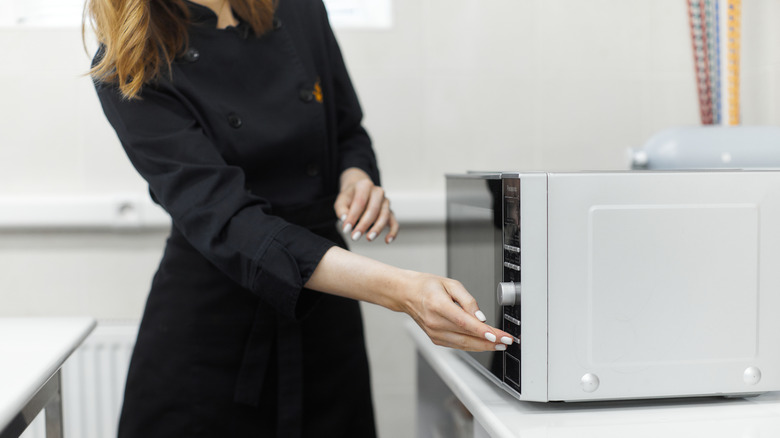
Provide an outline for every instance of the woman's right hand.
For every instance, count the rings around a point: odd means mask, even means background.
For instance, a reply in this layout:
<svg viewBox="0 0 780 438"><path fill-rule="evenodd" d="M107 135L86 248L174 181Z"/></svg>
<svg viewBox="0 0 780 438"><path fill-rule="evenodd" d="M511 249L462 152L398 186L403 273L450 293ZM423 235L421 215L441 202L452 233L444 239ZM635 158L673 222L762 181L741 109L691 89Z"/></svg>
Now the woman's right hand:
<svg viewBox="0 0 780 438"><path fill-rule="evenodd" d="M458 281L433 275L420 273L412 273L413 280L405 303L402 304L402 310L411 316L430 338L434 344L469 351L501 351L513 343L513 337L508 333L483 323L485 317L479 309L476 301Z"/></svg>
<svg viewBox="0 0 780 438"><path fill-rule="evenodd" d="M408 313L427 334L435 344L470 351L490 351L503 350L514 341L511 335L484 323L485 319L475 300L458 281L428 274L397 268L334 246L327 251L306 284L307 288L339 296L373 303L395 311Z"/></svg>

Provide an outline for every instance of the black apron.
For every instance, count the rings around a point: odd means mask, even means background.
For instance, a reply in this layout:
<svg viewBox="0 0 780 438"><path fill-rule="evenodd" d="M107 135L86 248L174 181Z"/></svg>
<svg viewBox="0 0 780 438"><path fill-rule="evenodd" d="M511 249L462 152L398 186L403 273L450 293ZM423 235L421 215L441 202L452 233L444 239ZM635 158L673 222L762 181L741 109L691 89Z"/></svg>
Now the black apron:
<svg viewBox="0 0 780 438"><path fill-rule="evenodd" d="M131 362L119 430L119 438L192 437L374 437L375 430L361 315L359 305L356 301L310 291L319 301L310 313L300 321L281 316L254 294L227 278L188 244L180 232L173 228L159 269L155 276ZM307 209L274 213L345 246L332 218L332 199Z"/></svg>

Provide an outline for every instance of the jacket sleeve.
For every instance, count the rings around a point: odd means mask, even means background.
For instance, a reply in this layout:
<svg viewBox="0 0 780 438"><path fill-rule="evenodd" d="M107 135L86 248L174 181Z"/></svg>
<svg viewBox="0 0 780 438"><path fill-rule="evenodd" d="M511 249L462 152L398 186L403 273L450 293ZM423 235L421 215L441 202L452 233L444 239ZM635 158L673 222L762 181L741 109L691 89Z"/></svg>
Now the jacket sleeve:
<svg viewBox="0 0 780 438"><path fill-rule="evenodd" d="M124 100L113 85L95 84L105 114L115 130L132 164L148 183L153 197L170 215L174 224L200 253L234 281L257 294L283 315L294 318L301 318L315 304L317 293L301 290L326 251L334 245L331 241L270 214L270 207L267 201L252 194L246 189L244 172L241 168L227 164L213 142L205 134L192 114L172 90L162 87L145 86L140 100Z"/></svg>
<svg viewBox="0 0 780 438"><path fill-rule="evenodd" d="M326 11L321 2L316 2L321 6L320 14L323 24L328 54L333 75L334 90L336 102L336 115L338 136L339 160L339 175L348 168L355 167L362 169L370 176L376 185L381 185L379 169L370 137L362 125L363 113L357 96L345 65L339 46L328 21Z"/></svg>

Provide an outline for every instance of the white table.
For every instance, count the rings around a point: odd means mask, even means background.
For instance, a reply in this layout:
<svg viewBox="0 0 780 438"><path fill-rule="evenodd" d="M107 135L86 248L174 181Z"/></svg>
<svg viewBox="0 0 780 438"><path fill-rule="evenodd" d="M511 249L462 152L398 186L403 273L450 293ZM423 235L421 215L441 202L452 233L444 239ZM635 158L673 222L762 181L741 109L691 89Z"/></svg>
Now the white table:
<svg viewBox="0 0 780 438"><path fill-rule="evenodd" d="M767 393L757 397L731 399L715 397L679 399L575 403L539 403L519 401L495 385L469 365L452 350L434 345L416 325L410 323L408 329L418 349L418 438L474 436L474 437L529 438L637 438L652 437L675 438L705 437L710 438L741 438L780 437L780 393ZM461 403L473 417L459 415L453 405ZM457 423L465 424L466 434L452 427Z"/></svg>
<svg viewBox="0 0 780 438"><path fill-rule="evenodd" d="M62 438L62 416L60 374L60 368L65 361L95 327L96 323L93 318L0 318L0 438L14 438L20 436L41 410L45 409L46 423L46 434L48 438Z"/></svg>

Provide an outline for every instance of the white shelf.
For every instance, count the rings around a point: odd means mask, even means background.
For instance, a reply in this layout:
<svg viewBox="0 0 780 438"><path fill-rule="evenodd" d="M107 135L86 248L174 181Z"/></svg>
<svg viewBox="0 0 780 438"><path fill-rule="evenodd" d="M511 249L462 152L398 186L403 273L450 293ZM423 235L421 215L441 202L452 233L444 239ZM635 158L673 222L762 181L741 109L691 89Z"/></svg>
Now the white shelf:
<svg viewBox="0 0 780 438"><path fill-rule="evenodd" d="M448 400L441 393L433 394L436 379L473 414L475 436L509 438L616 438L641 436L647 437L682 438L698 437L717 438L771 437L780 436L780 392L772 392L750 398L722 398L714 397L569 403L544 403L519 401L491 382L457 355L454 350L434 345L416 324L409 322L406 328L418 350L418 377L425 381L418 381L418 428L420 437L436 436L429 431L436 427L436 418L448 418L445 405L434 406L437 400Z"/></svg>
<svg viewBox="0 0 780 438"><path fill-rule="evenodd" d="M105 229L112 230L145 229L164 229L170 225L170 219L166 212L143 194L119 194L102 195L44 196L23 197L19 196L0 197L0 230L19 229L29 230L42 229ZM397 218L402 224L440 224L444 222L445 212L445 203L443 194L433 193L404 193L388 194Z"/></svg>

